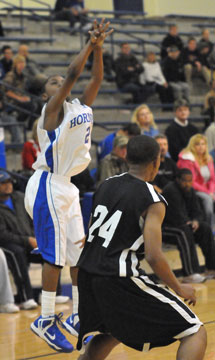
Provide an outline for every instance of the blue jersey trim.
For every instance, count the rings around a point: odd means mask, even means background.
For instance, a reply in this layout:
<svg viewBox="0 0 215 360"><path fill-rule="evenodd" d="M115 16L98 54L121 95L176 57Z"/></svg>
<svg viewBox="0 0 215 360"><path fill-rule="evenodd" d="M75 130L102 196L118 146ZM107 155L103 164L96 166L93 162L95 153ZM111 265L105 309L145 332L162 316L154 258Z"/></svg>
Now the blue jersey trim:
<svg viewBox="0 0 215 360"><path fill-rule="evenodd" d="M54 129L53 131L48 131L47 133L51 143L50 144L47 149L45 153L46 160L47 164L49 167L52 173L53 171L54 164L53 155L53 143L56 138L56 134Z"/></svg>

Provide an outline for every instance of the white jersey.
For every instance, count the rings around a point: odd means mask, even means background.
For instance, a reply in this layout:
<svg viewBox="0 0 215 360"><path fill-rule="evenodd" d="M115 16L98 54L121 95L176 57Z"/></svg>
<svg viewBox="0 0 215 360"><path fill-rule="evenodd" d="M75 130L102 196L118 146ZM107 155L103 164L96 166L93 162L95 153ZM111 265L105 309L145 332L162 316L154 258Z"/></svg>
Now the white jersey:
<svg viewBox="0 0 215 360"><path fill-rule="evenodd" d="M92 109L86 105L82 105L77 98L70 103L65 100L63 104L64 112L64 118L59 127L52 131L46 131L44 128L45 105L42 110L41 116L38 122L37 132L38 134L38 139L41 152L33 166L35 170L39 169L63 176L70 177L80 173L87 167L91 159L89 152L91 144L91 134L93 123L93 116Z"/></svg>

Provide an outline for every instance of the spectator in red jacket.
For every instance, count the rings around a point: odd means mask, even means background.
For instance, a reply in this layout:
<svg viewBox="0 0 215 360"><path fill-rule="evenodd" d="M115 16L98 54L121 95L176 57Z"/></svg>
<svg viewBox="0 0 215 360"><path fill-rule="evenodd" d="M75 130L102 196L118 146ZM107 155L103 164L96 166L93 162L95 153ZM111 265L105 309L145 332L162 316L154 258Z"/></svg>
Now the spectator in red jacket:
<svg viewBox="0 0 215 360"><path fill-rule="evenodd" d="M180 152L179 157L177 164L179 168L187 168L191 170L193 177L193 187L197 192L202 201L206 216L206 220L213 226L213 205L215 198L215 176L213 159L212 158L208 151L208 146L207 139L204 135L200 134L196 134L190 138L189 142L187 147Z"/></svg>
<svg viewBox="0 0 215 360"><path fill-rule="evenodd" d="M26 142L25 142L22 153L22 163L23 169L30 173L33 172L32 166L34 162L35 162L40 151L37 135L37 126L38 120L36 120L33 125L32 132L32 139L31 139Z"/></svg>

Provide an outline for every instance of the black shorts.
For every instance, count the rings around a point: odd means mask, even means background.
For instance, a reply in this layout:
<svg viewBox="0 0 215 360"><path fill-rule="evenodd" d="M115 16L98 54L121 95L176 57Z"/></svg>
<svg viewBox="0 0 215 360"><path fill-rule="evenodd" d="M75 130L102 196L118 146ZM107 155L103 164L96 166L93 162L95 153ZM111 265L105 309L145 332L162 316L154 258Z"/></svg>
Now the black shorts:
<svg viewBox="0 0 215 360"><path fill-rule="evenodd" d="M141 276L137 278L123 278L99 276L90 274L80 269L78 277L79 302L80 331L77 345L77 349L81 351L83 339L89 334L102 333L110 334L119 341L128 346L140 351L147 351L154 347L164 346L184 337L197 332L202 324L196 315L175 295L163 285L158 285L153 282L146 276Z"/></svg>

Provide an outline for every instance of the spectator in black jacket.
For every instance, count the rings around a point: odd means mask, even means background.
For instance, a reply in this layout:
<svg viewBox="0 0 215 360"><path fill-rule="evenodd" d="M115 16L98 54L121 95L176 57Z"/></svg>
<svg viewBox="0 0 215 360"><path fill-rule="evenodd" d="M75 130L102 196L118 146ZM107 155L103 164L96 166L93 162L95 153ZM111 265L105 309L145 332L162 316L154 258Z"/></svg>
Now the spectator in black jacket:
<svg viewBox="0 0 215 360"><path fill-rule="evenodd" d="M166 136L162 134L158 134L160 135L155 136L155 140L156 140L160 147L160 166L157 174L153 182L153 184L156 190L160 193L162 193L163 188L170 182L176 179L177 167L175 163L168 155L168 140Z"/></svg>
<svg viewBox="0 0 215 360"><path fill-rule="evenodd" d="M177 162L179 153L182 149L186 147L191 136L195 135L199 131L194 125L190 124L188 120L190 113L189 106L186 101L178 101L175 105L175 118L167 128L165 132L168 140L169 146L169 152L173 161Z"/></svg>
<svg viewBox="0 0 215 360"><path fill-rule="evenodd" d="M175 100L177 100L186 99L189 103L189 86L187 82L185 81L184 70L184 65L182 57L180 56L180 52L178 48L175 46L171 46L173 47L168 48L168 56L164 59L163 64L163 72L166 79L168 83L171 87L173 90L173 95Z"/></svg>
<svg viewBox="0 0 215 360"><path fill-rule="evenodd" d="M204 49L209 49L206 45L202 44L201 45L201 49L199 48L198 50L196 39L192 37L188 40L188 44L187 45L183 50L182 55L184 63L184 65L185 77L188 84L191 85L191 83L192 77L201 76L202 76L208 85L209 85L210 81L210 75L208 71L207 70L207 63L206 59L207 57Z"/></svg>
<svg viewBox="0 0 215 360"><path fill-rule="evenodd" d="M179 169L177 175L176 180L168 184L163 190L163 195L168 203L166 214L163 225L163 241L169 243L177 245L178 249L180 252L184 275L189 276L185 281L188 282L201 282L203 279L199 275L200 269L195 244L197 244L201 247L205 260L207 273L214 277L215 273L215 243L210 225L203 221L202 212L197 195L192 187L192 172L188 169Z"/></svg>
<svg viewBox="0 0 215 360"><path fill-rule="evenodd" d="M181 39L178 35L178 29L177 25L170 25L169 28L169 32L164 38L162 41L161 46L161 58L164 59L167 55L167 49L172 46L174 45L175 46L181 51L183 48L183 43Z"/></svg>
<svg viewBox="0 0 215 360"><path fill-rule="evenodd" d="M34 235L32 222L25 210L24 205L24 194L13 190L13 186L12 179L6 171L0 169L0 246L5 253L9 267L13 275L18 292L19 300L21 304L20 307L26 310L32 309L37 307L37 303L33 300L33 293L28 272L29 263L34 257L36 262L41 262L40 256L31 254L32 249L37 248L37 243Z"/></svg>
<svg viewBox="0 0 215 360"><path fill-rule="evenodd" d="M2 80L6 74L8 72L12 70L13 60L12 61L13 56L13 52L10 46L8 45L4 45L6 46L3 46L1 51L2 51L3 56L0 61L0 79Z"/></svg>
<svg viewBox="0 0 215 360"><path fill-rule="evenodd" d="M209 52L208 55L212 52L213 48L213 42L210 41L210 33L208 29L203 29L202 32L202 36L200 40L198 42L198 49L201 48L202 44L206 44L209 48Z"/></svg>
<svg viewBox="0 0 215 360"><path fill-rule="evenodd" d="M138 104L144 102L147 96L146 87L140 83L140 74L144 71L142 66L134 55L132 54L130 45L127 43L123 43L121 46L121 52L117 58L114 62L114 70L116 74L116 83L119 89L123 92L128 92L132 94L133 98L132 102Z"/></svg>

